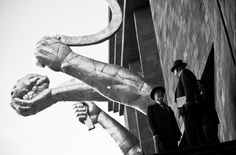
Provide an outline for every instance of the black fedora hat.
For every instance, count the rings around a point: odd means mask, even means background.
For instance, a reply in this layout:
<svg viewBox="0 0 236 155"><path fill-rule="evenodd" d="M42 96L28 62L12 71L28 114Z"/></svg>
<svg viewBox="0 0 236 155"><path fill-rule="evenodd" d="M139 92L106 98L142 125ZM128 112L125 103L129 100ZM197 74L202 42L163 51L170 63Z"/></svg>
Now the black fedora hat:
<svg viewBox="0 0 236 155"><path fill-rule="evenodd" d="M178 67L183 66L181 67L186 67L187 65L187 64L183 62L183 61L179 59L180 60L176 60L174 63L173 67L171 68L171 72L175 72L173 71Z"/></svg>
<svg viewBox="0 0 236 155"><path fill-rule="evenodd" d="M154 96L155 92L159 90L163 92L164 95L165 93L165 88L160 86L156 86L158 87L154 87L151 92L150 95L150 96L154 101Z"/></svg>

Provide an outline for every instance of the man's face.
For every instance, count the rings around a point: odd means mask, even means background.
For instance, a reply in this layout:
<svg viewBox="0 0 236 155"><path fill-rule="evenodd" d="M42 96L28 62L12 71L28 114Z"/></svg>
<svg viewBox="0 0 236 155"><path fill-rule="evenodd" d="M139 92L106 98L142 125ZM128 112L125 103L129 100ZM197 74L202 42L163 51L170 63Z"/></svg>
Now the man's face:
<svg viewBox="0 0 236 155"><path fill-rule="evenodd" d="M156 91L154 95L154 98L156 102L163 102L164 93L161 91Z"/></svg>
<svg viewBox="0 0 236 155"><path fill-rule="evenodd" d="M176 68L174 71L174 75L177 77L178 77L178 73Z"/></svg>
<svg viewBox="0 0 236 155"><path fill-rule="evenodd" d="M176 68L174 71L174 74L178 79L180 75L179 74L180 70Z"/></svg>

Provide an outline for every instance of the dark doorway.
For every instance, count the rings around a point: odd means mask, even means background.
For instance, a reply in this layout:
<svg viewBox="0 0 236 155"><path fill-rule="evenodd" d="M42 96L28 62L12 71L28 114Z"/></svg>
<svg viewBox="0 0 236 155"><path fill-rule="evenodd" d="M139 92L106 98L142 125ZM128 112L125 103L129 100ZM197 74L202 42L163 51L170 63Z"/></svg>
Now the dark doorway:
<svg viewBox="0 0 236 155"><path fill-rule="evenodd" d="M204 69L203 73L201 77L201 80L204 85L205 91L205 95L207 98L208 104L212 104L209 106L215 107L215 102L214 95L215 97L214 91L215 93L214 89L215 90L214 84L215 80L214 65L215 64L214 61L214 45L212 45L209 56L208 57L207 62Z"/></svg>
<svg viewBox="0 0 236 155"><path fill-rule="evenodd" d="M204 100L203 109L204 112L202 122L204 134L206 142L206 144L218 143L219 142L218 133L218 126L219 122L218 115L215 109L215 80L214 53L214 45L212 45L209 56L208 57L203 73L201 79L203 85L202 88L202 95Z"/></svg>

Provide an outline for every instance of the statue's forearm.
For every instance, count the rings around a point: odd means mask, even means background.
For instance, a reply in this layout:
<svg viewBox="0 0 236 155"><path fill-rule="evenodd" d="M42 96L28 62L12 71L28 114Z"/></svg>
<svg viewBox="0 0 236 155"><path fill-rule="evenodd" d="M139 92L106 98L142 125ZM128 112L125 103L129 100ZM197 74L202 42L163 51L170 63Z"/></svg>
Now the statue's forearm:
<svg viewBox="0 0 236 155"><path fill-rule="evenodd" d="M91 59L72 52L71 52L64 61L62 65L62 70L67 74L71 75L93 87L97 87L104 90L105 89L109 90L109 88L106 88L112 85L119 85L124 84L123 77L119 77L119 73L122 69L122 67L114 65L108 64ZM103 82L102 85L98 82ZM103 86L103 88L100 87Z"/></svg>
<svg viewBox="0 0 236 155"><path fill-rule="evenodd" d="M75 83L73 84L69 84L55 88L52 88L52 96L54 101L107 101L107 99L101 95L92 88L86 84L84 83Z"/></svg>
<svg viewBox="0 0 236 155"><path fill-rule="evenodd" d="M120 66L112 65L113 64L108 64L84 57L78 54L71 52L64 61L62 65L62 71L84 82L94 88L99 92L111 100L126 104L135 107L147 107L142 105L137 104L150 104L145 102L145 98L143 103L139 102L140 103L136 102L138 98L144 98L150 94L151 88L144 80L143 78L136 74L131 72L127 69Z"/></svg>
<svg viewBox="0 0 236 155"><path fill-rule="evenodd" d="M137 138L130 132L128 130L115 120L104 112L102 111L101 111L98 117L98 122L109 134L116 142L119 146L122 151L125 155L137 153L142 151L141 150L139 146L139 142Z"/></svg>

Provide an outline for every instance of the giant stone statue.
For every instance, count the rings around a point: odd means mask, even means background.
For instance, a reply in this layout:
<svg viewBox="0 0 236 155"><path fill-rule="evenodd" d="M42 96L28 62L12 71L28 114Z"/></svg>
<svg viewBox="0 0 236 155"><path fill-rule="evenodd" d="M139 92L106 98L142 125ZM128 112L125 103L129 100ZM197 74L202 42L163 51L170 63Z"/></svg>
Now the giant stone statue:
<svg viewBox="0 0 236 155"><path fill-rule="evenodd" d="M42 76L37 74L30 74L18 81L12 92L12 100L11 105L17 113L23 116L27 116L36 114L41 111L60 101L78 101L80 102L73 107L76 109L77 115L80 121L83 122L89 117L93 124L99 123L112 137L117 143L124 154L142 154L138 139L124 127L94 104L93 101L114 101L136 109L145 114L148 105L152 104L152 100L149 96L152 89L152 85L148 83L140 76L123 67L94 60L83 56L73 52L69 46L81 46L99 43L107 39L116 32L120 25L122 17L121 12L116 0L107 0L111 9L112 15L112 19L109 25L104 29L96 34L87 36L71 37L62 35L58 35L54 37L43 37L37 44L35 56L37 60L37 65L43 67L47 66L52 70L58 72L62 72L71 76L74 78L66 82L55 88L49 88L49 80L46 76Z"/></svg>

